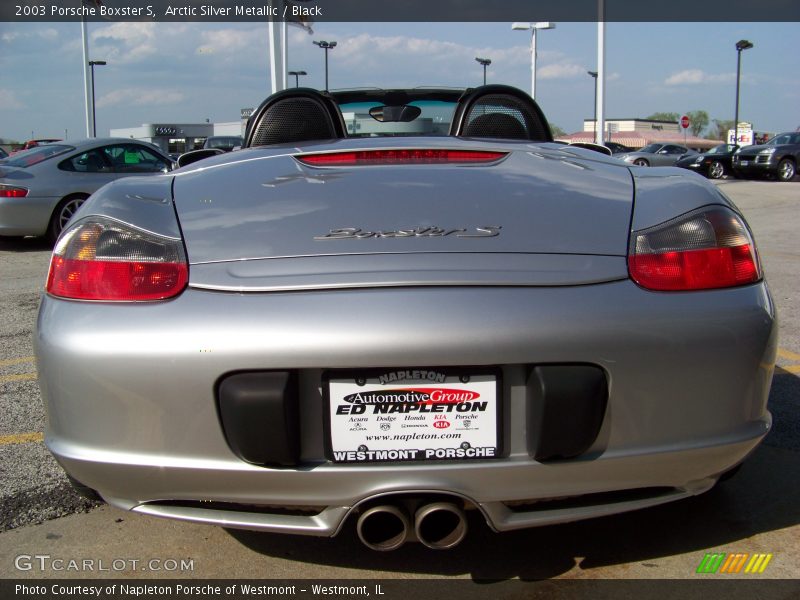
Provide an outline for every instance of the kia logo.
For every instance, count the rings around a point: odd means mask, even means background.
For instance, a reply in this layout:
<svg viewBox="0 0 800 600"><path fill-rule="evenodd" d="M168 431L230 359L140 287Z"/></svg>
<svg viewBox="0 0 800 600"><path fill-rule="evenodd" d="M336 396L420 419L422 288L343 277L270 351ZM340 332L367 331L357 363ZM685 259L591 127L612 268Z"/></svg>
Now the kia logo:
<svg viewBox="0 0 800 600"><path fill-rule="evenodd" d="M446 428L450 426L450 423L447 421L441 420L439 421L435 421L433 424L434 427L439 428Z"/></svg>

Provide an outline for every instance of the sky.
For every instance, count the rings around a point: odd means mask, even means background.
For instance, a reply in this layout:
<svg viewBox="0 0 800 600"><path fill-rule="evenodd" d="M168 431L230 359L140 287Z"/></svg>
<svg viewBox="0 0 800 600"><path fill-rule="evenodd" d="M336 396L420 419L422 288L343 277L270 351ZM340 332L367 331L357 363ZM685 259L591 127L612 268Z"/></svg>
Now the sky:
<svg viewBox="0 0 800 600"><path fill-rule="evenodd" d="M644 118L656 112L707 111L712 119L733 119L735 107L737 40L748 39L755 47L742 53L740 120L752 122L756 131L777 132L800 128L800 84L796 62L800 23L608 23L606 28L607 118ZM108 66L96 67L97 129L101 137L114 128L136 127L146 123L236 122L242 108L257 106L270 92L267 24L260 23L117 23L88 23L90 60L107 60ZM360 87L473 86L481 84L483 70L474 57L491 58L487 80L530 90L530 33L511 30L510 23L315 23L313 35L290 26L289 69L308 71L300 85L324 88L324 55L312 40L337 40L338 46L329 53L330 88ZM86 137L80 23L0 23L0 138L23 141L33 137ZM583 129L583 119L593 117L594 83L587 71L597 69L597 24L558 22L556 28L538 33L537 99L549 121L569 133Z"/></svg>

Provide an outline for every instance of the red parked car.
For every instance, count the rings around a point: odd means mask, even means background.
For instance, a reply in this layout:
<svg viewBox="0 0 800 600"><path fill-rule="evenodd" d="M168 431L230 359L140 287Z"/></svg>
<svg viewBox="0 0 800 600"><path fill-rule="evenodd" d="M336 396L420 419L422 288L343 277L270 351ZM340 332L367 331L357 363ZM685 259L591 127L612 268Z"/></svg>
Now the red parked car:
<svg viewBox="0 0 800 600"><path fill-rule="evenodd" d="M42 139L35 139L29 140L20 148L11 154L25 150L27 150L38 146L62 141L61 139L49 138Z"/></svg>

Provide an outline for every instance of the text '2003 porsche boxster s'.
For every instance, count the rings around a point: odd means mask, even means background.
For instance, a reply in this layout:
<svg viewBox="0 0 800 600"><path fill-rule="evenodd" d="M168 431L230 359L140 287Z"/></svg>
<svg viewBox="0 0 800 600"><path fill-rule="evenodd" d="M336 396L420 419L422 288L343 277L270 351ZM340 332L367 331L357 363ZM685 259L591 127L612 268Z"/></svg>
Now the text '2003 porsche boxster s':
<svg viewBox="0 0 800 600"><path fill-rule="evenodd" d="M56 243L40 311L36 342L41 387L49 416L46 443L80 490L137 513L274 532L332 536L352 517L362 540L371 548L388 551L413 538L432 548L452 548L466 535L465 510L477 511L494 530L502 531L638 509L702 493L745 459L769 431L771 419L766 407L776 350L776 316L749 228L736 207L703 177L680 169L639 169L590 150L555 144L544 116L529 96L505 85L472 89L363 90L323 93L308 89L288 90L269 97L250 119L243 149L197 162L162 176L122 179L101 189L84 204Z"/></svg>

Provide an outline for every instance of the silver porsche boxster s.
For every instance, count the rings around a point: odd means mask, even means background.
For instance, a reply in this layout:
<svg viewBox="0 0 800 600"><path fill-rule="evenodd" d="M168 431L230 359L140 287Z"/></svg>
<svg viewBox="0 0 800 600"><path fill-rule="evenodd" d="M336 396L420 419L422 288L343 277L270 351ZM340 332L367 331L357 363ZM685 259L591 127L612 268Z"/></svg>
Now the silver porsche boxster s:
<svg viewBox="0 0 800 600"><path fill-rule="evenodd" d="M167 174L115 181L95 193L74 217L55 245L34 340L48 422L45 442L80 491L136 513L273 532L333 536L351 519L368 547L387 551L415 539L432 548L453 548L467 533L466 511L476 511L497 532L645 508L705 492L744 460L771 428L767 400L776 354L776 315L747 222L725 195L699 175L680 169L638 169L591 150L555 144L544 116L530 97L512 87L493 85L470 89L357 90L326 93L300 88L273 94L250 117L243 150L202 160Z"/></svg>

